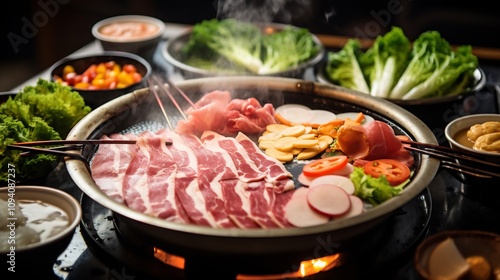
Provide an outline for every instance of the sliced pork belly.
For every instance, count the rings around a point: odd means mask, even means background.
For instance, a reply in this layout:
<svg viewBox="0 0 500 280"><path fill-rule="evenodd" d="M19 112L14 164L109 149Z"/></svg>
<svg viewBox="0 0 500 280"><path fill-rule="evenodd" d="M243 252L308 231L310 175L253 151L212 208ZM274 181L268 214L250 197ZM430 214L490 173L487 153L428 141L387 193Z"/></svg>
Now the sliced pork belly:
<svg viewBox="0 0 500 280"><path fill-rule="evenodd" d="M260 228L260 225L253 220L250 216L251 208L249 200L247 199L246 190L244 186L242 186L243 182L237 179L227 180L220 181L222 193L224 198L224 203L226 212L230 218L239 228L246 229L251 229Z"/></svg>
<svg viewBox="0 0 500 280"><path fill-rule="evenodd" d="M233 138L224 136L212 131L206 131L201 135L201 140L205 148L219 153L224 156L226 162L232 161L236 167L238 179L244 182L252 182L264 180L266 178L266 174L260 171L250 157L247 151Z"/></svg>
<svg viewBox="0 0 500 280"><path fill-rule="evenodd" d="M273 194L273 200L271 200L269 209L268 213L271 218L280 228L284 228L293 227L286 218L285 213L285 206L290 200L296 189L285 192L277 193L271 190L266 191Z"/></svg>
<svg viewBox="0 0 500 280"><path fill-rule="evenodd" d="M277 193L263 185L259 187L250 189L245 192L250 203L250 217L263 228L284 228L292 226L286 219L284 213L284 208L290 199L293 191L282 193Z"/></svg>
<svg viewBox="0 0 500 280"><path fill-rule="evenodd" d="M207 211L211 216L210 220L213 227L220 228L234 228L238 226L231 220L226 212L222 189L220 181L226 179L232 179L236 178L235 167L227 164L220 155L204 148L203 150L201 141L193 135L178 135L174 133L169 134L173 141L173 146L178 149L182 149L185 153L189 153L189 161L196 172L197 184L196 188L192 184L191 196L198 197L196 208L200 211ZM185 209L188 214L191 210Z"/></svg>
<svg viewBox="0 0 500 280"><path fill-rule="evenodd" d="M249 137L242 133L238 133L238 134L235 138L236 141L242 145L247 152L251 160L253 161L260 171L266 174L265 180L269 183L271 183L267 185L272 188L276 192L282 192L290 190L294 188L294 183L292 179L293 175L287 170L283 164L276 159L265 154L258 147Z"/></svg>
<svg viewBox="0 0 500 280"><path fill-rule="evenodd" d="M249 189L257 187L263 184L268 188L272 189L276 192L283 192L294 188L294 184L292 179L292 174L286 170L282 163L266 155L243 133L239 133L236 138L226 137L212 131L207 131L202 134L201 140L206 148L227 152L230 158L234 163L237 168L238 178L244 182L249 183L244 186Z"/></svg>
<svg viewBox="0 0 500 280"><path fill-rule="evenodd" d="M91 164L91 172L97 186L108 196L119 202L123 203L123 180L128 164L135 153L137 149L137 145L111 144L100 145L93 158ZM101 140L120 139L130 139L132 140L138 138L133 134L128 134L124 135L120 134L113 134L109 136L103 136Z"/></svg>
<svg viewBox="0 0 500 280"><path fill-rule="evenodd" d="M255 185L253 188L248 188L242 185L246 184L239 180L226 180L221 182L222 189L227 212L230 217L239 227L244 229L263 228L283 228L291 226L286 219L284 215L284 207L289 200L293 192L277 193L267 188L262 184Z"/></svg>
<svg viewBox="0 0 500 280"><path fill-rule="evenodd" d="M215 137L211 140L204 139L203 145L193 136L181 136L184 141L189 143L199 155L199 159L204 157L205 166L199 169L201 176L208 177L207 181L210 182L210 188L218 194L222 193L222 200L224 201L226 212L232 221L241 228L253 228L257 227L266 228L276 228L282 226L273 220L272 212L270 208L275 200L274 193L267 191L267 183L264 177L260 175L252 178L260 178L257 180L247 180L247 176L242 180L235 162L242 163L247 162L239 166L245 170L251 170L251 174L259 174L254 171L254 167L249 167L247 163L251 163L251 159L246 158L248 154L252 154L252 150L244 152L232 138L228 138L220 135L208 133L203 134L209 138ZM226 149L219 149L221 146L230 147ZM188 141L187 137L192 137ZM200 167L200 160L198 164Z"/></svg>
<svg viewBox="0 0 500 280"><path fill-rule="evenodd" d="M131 160L126 171L123 182L124 202L131 208L138 211L170 221L181 223L188 223L189 221L187 216L177 199L175 191L177 167L174 159L169 152L165 143L166 138L152 135L142 135L136 139L138 150L136 154Z"/></svg>
<svg viewBox="0 0 500 280"><path fill-rule="evenodd" d="M280 162L276 162L264 155L250 139L243 134L238 136L238 140L231 137L226 137L214 132L205 132L202 140L192 134L179 134L165 129L157 132L145 132L136 137L137 145L115 145L118 149L100 148L96 155L94 180L105 182L121 182L116 189L108 187L109 193L122 198L124 203L134 210L167 220L182 223L188 223L219 228L240 228L244 229L265 228L282 228L291 226L284 217L284 207L294 191L283 192L290 189L291 175ZM113 171L103 170L114 165L123 169L122 176L117 176L119 172L115 167ZM127 147L134 152L120 150ZM171 145L166 145L166 140L171 141Z"/></svg>
<svg viewBox="0 0 500 280"><path fill-rule="evenodd" d="M210 172L211 173L217 173L218 175L217 180L229 180L238 178L237 172L237 168L231 160L229 156L225 151L216 149L212 150L206 148L199 138L191 134L189 135L179 135L177 138L191 148L197 157L198 161L198 171L202 168Z"/></svg>
<svg viewBox="0 0 500 280"><path fill-rule="evenodd" d="M275 193L267 190L267 188L262 184L258 187L253 188L245 190L245 194L250 205L250 209L249 214L250 218L260 225L261 228L278 228L279 226L270 216L270 210L275 199L274 198Z"/></svg>
<svg viewBox="0 0 500 280"><path fill-rule="evenodd" d="M167 130L162 130L157 133L167 138L172 139L172 144L168 146L168 150L171 152L174 162L177 167L177 172L175 178L175 193L188 216L190 220L193 224L210 226L215 228L224 226L228 227L232 222L225 216L220 216L225 214L223 202L219 199L217 201L217 196L210 187L210 182L206 182L206 175L201 172L199 163L197 157L192 148L187 145L181 140L177 134L171 133Z"/></svg>

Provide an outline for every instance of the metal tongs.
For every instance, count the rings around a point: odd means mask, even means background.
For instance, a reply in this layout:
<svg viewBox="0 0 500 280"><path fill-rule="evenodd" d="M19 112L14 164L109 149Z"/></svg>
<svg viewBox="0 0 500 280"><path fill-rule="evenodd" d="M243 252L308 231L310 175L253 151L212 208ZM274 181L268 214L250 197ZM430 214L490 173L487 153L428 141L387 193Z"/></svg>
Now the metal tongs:
<svg viewBox="0 0 500 280"><path fill-rule="evenodd" d="M500 164L481 159L474 153L470 152L437 145L406 140L401 140L407 150L413 151L428 155L441 161L441 166L449 170L482 179L500 179Z"/></svg>

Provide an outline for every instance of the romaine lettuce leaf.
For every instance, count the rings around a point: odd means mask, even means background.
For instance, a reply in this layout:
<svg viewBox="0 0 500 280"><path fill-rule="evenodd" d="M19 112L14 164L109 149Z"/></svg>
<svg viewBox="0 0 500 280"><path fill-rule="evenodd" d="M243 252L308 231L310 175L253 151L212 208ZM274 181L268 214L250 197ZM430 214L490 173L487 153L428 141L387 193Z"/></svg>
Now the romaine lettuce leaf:
<svg viewBox="0 0 500 280"><path fill-rule="evenodd" d="M409 179L401 184L396 186L391 186L384 175L380 176L379 178L375 178L369 175L364 172L363 168L359 167L355 167L353 171L350 175L350 180L354 183L355 189L355 195L368 202L375 206L393 197L398 195L403 189L406 184L410 181Z"/></svg>

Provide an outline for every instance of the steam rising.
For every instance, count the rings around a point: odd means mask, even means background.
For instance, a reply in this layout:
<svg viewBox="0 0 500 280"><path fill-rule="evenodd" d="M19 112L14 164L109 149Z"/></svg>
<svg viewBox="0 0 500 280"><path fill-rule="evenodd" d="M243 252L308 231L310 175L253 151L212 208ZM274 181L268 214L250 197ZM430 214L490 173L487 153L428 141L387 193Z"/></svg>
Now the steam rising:
<svg viewBox="0 0 500 280"><path fill-rule="evenodd" d="M217 18L234 18L242 21L259 22L272 22L278 20L283 23L290 24L294 18L302 18L310 15L310 11L311 1L307 0L258 0L254 1L238 0L219 0L217 6Z"/></svg>
<svg viewBox="0 0 500 280"><path fill-rule="evenodd" d="M312 13L311 6L313 1L307 0L257 0L253 1L241 0L217 0L215 3L218 19L233 18L241 21L266 23L277 22L288 24L292 24L295 19L303 20L309 18ZM237 80L236 82L228 82L228 79L212 77L211 81L206 83L206 85L201 85L198 90L190 91L189 95L193 102L197 101L205 94L214 90L225 90L231 92L233 98L244 99L254 97L261 101L261 104L270 103L277 107L284 103L284 97L282 92L275 90L270 90L268 86L268 82L263 81L261 85L254 82L251 77L247 77L248 81ZM175 108L170 108L170 115L178 115ZM181 107L185 110L191 105L181 102ZM171 100L163 100L164 105L172 104ZM179 120L174 118L174 124ZM145 124L150 126L153 124Z"/></svg>
<svg viewBox="0 0 500 280"><path fill-rule="evenodd" d="M293 19L304 19L312 14L311 6L312 4L310 0L257 0L253 1L241 0L216 0L217 19L233 18L241 21L252 22L259 22L263 23L278 22L286 24L293 24ZM251 96L263 101L263 103L268 102L272 103L276 106L282 105L284 101L283 94L275 92L270 92L266 85L254 85L252 93L239 91L228 83L222 80L218 88L222 90L227 90L231 92L234 98L247 98ZM201 94L205 93L213 89L213 87L210 89L202 89ZM199 96L195 96L192 100L198 100Z"/></svg>

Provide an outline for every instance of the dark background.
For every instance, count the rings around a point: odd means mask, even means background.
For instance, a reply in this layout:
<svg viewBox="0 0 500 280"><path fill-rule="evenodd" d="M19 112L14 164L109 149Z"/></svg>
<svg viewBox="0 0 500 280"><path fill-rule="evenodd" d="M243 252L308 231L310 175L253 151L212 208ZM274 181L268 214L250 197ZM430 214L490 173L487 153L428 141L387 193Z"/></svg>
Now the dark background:
<svg viewBox="0 0 500 280"><path fill-rule="evenodd" d="M394 25L402 27L409 39L413 40L421 33L427 30L436 30L453 45L467 44L477 47L500 48L499 32L500 26L500 16L487 0L478 0L461 4L454 1L408 0L375 0L369 1L345 0L258 0L254 1L236 0L175 0L110 0L106 1L86 0L8 0L3 2L1 31L2 41L0 60L0 91L7 91L49 67L58 60L82 47L93 40L91 33L92 24L107 17L126 14L139 14L153 16L168 22L187 24L195 24L205 19L233 17L249 20L269 21L287 23L308 28L315 33L359 37L370 39L386 32Z"/></svg>

